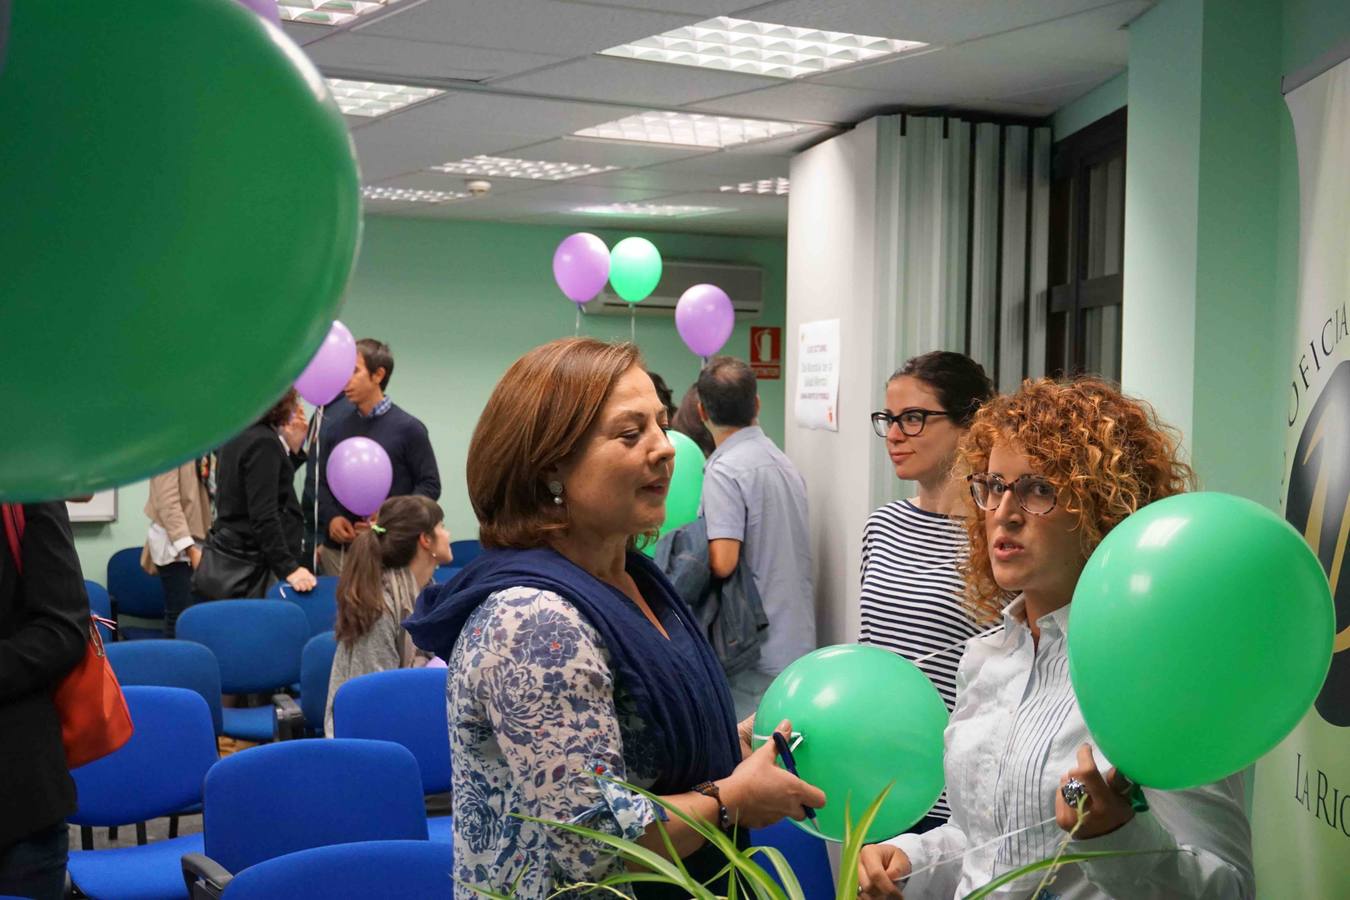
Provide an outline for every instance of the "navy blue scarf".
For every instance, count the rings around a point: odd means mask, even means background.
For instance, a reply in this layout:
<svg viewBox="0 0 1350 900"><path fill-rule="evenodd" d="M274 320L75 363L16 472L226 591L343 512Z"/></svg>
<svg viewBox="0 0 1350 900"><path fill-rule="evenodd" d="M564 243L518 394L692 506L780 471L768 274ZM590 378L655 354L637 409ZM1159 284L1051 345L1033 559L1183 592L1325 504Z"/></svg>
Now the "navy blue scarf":
<svg viewBox="0 0 1350 900"><path fill-rule="evenodd" d="M551 549L489 550L474 560L448 584L428 586L418 598L414 614L403 623L416 645L449 661L456 641L470 616L491 594L519 586L552 591L571 603L598 632L609 654L616 684L627 690L648 727L659 758L659 777L653 788L658 795L685 791L699 783L728 776L741 757L732 700L721 666L692 613L655 564L641 554L629 552L625 567L652 609L672 609L689 641L666 640L635 604L618 589L601 581ZM663 622L669 632L674 623Z"/></svg>

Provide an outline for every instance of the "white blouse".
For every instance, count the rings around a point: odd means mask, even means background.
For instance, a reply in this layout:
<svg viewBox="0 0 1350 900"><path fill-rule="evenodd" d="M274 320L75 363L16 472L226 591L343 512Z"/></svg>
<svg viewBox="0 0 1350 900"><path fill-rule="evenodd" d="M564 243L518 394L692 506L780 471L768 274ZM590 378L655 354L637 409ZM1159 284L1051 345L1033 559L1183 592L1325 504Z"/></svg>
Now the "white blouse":
<svg viewBox="0 0 1350 900"><path fill-rule="evenodd" d="M1069 680L1066 642L1070 608L1066 607L1041 617L1038 649L1026 624L1021 596L1004 610L1003 631L971 641L957 673L957 702L945 734L945 767L952 817L948 824L922 835L904 834L888 842L906 851L915 873L903 889L907 900L961 897L1010 870L1054 855L1065 834L1053 821L1060 778L1076 765L1077 749L1091 739ZM1068 851L1181 849L1177 852L1115 858L1064 866L1038 900L1081 900L1085 898L1232 900L1254 897L1250 827L1243 809L1243 776L1235 775L1220 782L1182 791L1144 790L1150 809L1108 835L1072 842ZM1040 881L1040 872L1001 888L998 897L1028 897ZM1099 769L1105 774L1110 763L1096 750Z"/></svg>

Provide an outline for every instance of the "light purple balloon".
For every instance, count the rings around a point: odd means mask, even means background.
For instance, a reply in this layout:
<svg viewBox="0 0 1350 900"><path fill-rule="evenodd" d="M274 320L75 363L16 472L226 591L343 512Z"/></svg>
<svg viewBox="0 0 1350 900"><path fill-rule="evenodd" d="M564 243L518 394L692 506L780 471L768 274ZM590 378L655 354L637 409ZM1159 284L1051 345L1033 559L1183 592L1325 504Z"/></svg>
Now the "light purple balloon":
<svg viewBox="0 0 1350 900"><path fill-rule="evenodd" d="M343 323L335 320L323 342L309 363L294 383L295 388L306 401L317 406L323 406L334 400L341 392L352 376L356 362L357 354L355 342L351 333Z"/></svg>
<svg viewBox="0 0 1350 900"><path fill-rule="evenodd" d="M609 278L610 266L609 250L601 239L593 234L583 232L573 234L566 238L558 245L553 258L553 272L558 286L569 299L578 304L586 303L600 293Z"/></svg>
<svg viewBox="0 0 1350 900"><path fill-rule="evenodd" d="M732 332L735 320L734 310L728 295L719 287L709 284L697 284L686 290L677 302L675 320L678 332L689 349L698 356L707 357L716 354L725 344Z"/></svg>
<svg viewBox="0 0 1350 900"><path fill-rule="evenodd" d="M375 514L389 494L392 482L392 466L386 451L374 441L365 437L352 437L342 441L333 448L325 473L328 484L334 495L343 506L357 515L368 516Z"/></svg>
<svg viewBox="0 0 1350 900"><path fill-rule="evenodd" d="M281 21L277 0L237 0L244 6L250 9L265 19L279 25Z"/></svg>

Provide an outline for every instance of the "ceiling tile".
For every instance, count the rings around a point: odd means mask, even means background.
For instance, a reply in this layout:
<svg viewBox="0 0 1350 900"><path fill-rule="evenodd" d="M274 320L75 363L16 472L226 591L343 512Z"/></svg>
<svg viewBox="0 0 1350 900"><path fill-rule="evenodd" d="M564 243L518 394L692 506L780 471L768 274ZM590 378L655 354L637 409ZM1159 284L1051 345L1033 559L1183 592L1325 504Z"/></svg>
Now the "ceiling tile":
<svg viewBox="0 0 1350 900"><path fill-rule="evenodd" d="M565 58L556 55L480 48L422 40L405 40L349 31L315 43L305 49L320 70L345 70L408 78L453 79L480 81L515 74L555 63Z"/></svg>
<svg viewBox="0 0 1350 900"><path fill-rule="evenodd" d="M699 110L738 115L758 115L776 118L793 117L799 119L847 124L858 122L892 108L906 106L925 106L940 102L937 94L908 92L867 90L806 82L790 82L769 88L730 95L698 103Z"/></svg>
<svg viewBox="0 0 1350 900"><path fill-rule="evenodd" d="M493 83L514 90L659 107L679 106L730 93L781 83L779 79L707 70L684 66L676 67L661 63L602 57L588 58L515 77L506 78Z"/></svg>
<svg viewBox="0 0 1350 900"><path fill-rule="evenodd" d="M764 5L750 0L604 0L608 5L642 10L687 13L707 18L730 15ZM563 2L590 2L590 0L563 0Z"/></svg>
<svg viewBox="0 0 1350 900"><path fill-rule="evenodd" d="M703 148L666 145L653 145L567 137L556 140L537 142L514 148L508 153L500 154L522 158L561 162L587 163L597 165L615 165L627 168L657 164L717 152Z"/></svg>

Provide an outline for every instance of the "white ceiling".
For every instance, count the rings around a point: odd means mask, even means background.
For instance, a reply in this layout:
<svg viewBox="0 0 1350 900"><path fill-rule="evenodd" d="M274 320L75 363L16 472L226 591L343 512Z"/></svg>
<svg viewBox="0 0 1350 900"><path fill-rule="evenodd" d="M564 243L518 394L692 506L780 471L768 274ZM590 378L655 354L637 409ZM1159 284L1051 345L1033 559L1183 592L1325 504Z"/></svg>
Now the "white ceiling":
<svg viewBox="0 0 1350 900"><path fill-rule="evenodd" d="M721 193L718 186L787 175L790 155L881 112L939 110L1039 119L1124 70L1127 61L1127 25L1155 0L784 0L756 4L733 0L395 0L385 11L338 27L283 24L327 76L441 87L446 94L374 120L349 117L365 184L463 191L464 177L427 171L430 166L479 154L621 166L617 171L561 182L495 180L488 196L438 204L366 201L367 213L598 227L632 227L730 234L782 235L786 230L787 198ZM718 15L924 42L930 49L792 81L599 56L601 50ZM652 109L783 119L813 126L795 136L718 151L594 141L569 137L573 131ZM631 201L727 207L729 212L682 219L616 218L573 213L575 205Z"/></svg>

